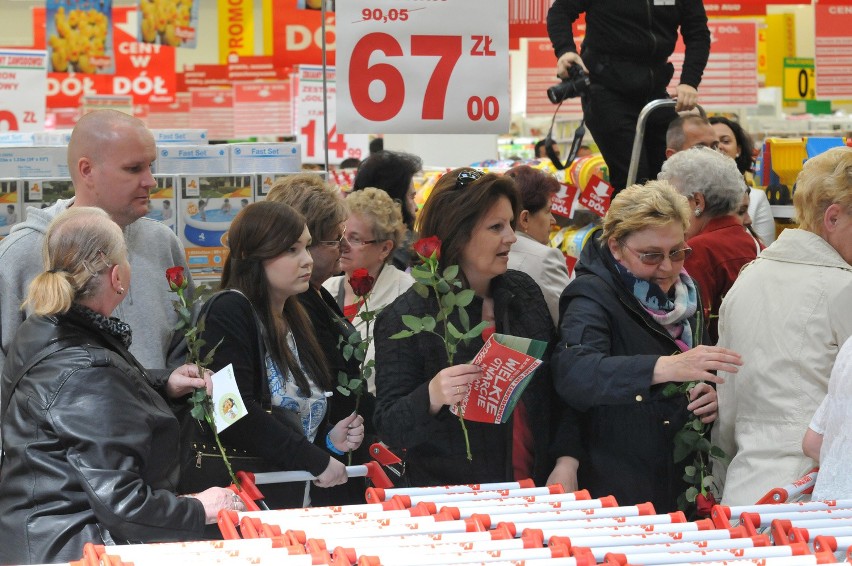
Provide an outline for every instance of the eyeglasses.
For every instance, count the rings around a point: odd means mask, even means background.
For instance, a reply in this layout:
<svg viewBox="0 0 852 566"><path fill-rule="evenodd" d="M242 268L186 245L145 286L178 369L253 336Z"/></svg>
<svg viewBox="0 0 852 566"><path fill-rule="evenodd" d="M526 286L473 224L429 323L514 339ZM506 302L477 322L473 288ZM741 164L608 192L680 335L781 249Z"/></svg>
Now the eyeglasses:
<svg viewBox="0 0 852 566"><path fill-rule="evenodd" d="M380 240L375 239L369 240L362 240L356 236L350 237L345 237L346 241L353 246L364 246L376 243Z"/></svg>
<svg viewBox="0 0 852 566"><path fill-rule="evenodd" d="M686 247L666 253L662 252L653 252L641 253L629 247L624 242L620 242L622 246L634 253L643 264L655 266L660 264L668 257L672 263L676 263L684 261L691 255L693 251L691 247Z"/></svg>
<svg viewBox="0 0 852 566"><path fill-rule="evenodd" d="M312 243L311 247L322 246L329 248L338 248L342 246L344 239L346 239L345 232L345 226L341 235L338 239L330 240L320 240L316 242Z"/></svg>
<svg viewBox="0 0 852 566"><path fill-rule="evenodd" d="M459 173L456 179L455 186L456 189L462 188L471 183L477 180L483 176L483 172L475 169L469 169L463 171Z"/></svg>

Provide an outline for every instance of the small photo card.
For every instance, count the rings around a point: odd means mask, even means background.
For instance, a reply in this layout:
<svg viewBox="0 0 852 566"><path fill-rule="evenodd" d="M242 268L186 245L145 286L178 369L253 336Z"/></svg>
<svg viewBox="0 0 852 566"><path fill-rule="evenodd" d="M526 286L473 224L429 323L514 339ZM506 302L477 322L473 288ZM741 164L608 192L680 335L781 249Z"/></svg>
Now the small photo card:
<svg viewBox="0 0 852 566"><path fill-rule="evenodd" d="M215 424L217 432L221 432L229 426L247 414L247 410L239 392L236 382L232 364L229 364L212 376L213 386L212 400Z"/></svg>

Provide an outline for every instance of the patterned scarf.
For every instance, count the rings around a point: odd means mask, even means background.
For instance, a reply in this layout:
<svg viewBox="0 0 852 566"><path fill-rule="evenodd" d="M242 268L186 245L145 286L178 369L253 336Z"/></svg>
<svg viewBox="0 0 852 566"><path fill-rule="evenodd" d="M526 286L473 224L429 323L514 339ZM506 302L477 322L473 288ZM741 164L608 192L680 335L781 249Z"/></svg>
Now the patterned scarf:
<svg viewBox="0 0 852 566"><path fill-rule="evenodd" d="M130 347L132 340L132 335L130 326L126 323L115 317L107 317L75 302L71 307L70 311L87 320L96 328L101 331L112 336L121 341L126 348Z"/></svg>
<svg viewBox="0 0 852 566"><path fill-rule="evenodd" d="M693 281L686 271L682 269L679 275L679 279L667 295L657 284L637 277L618 261L614 261L615 266L624 283L641 305L652 318L666 329L682 351L687 351L693 347L693 339L692 330L689 320L695 313L697 308L697 290Z"/></svg>

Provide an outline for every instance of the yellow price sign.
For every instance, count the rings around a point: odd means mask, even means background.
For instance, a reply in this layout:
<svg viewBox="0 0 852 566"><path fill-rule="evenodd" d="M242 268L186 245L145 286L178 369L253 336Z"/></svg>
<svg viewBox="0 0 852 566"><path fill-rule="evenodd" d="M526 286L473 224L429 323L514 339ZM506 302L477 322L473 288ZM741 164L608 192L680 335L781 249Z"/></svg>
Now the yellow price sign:
<svg viewBox="0 0 852 566"><path fill-rule="evenodd" d="M815 100L815 79L814 60L801 58L784 58L784 65L783 98L785 102L794 101Z"/></svg>

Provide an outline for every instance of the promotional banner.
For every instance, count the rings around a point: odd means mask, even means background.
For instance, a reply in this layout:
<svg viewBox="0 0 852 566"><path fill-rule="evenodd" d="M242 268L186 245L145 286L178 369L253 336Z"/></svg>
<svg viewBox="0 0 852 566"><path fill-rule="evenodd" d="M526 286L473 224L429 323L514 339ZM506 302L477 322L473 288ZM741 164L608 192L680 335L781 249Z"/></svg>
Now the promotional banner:
<svg viewBox="0 0 852 566"><path fill-rule="evenodd" d="M112 0L107 0L95 3L88 0L46 0L46 29L48 49L50 60L50 71L60 73L78 72L82 73L113 74L116 68L113 51L112 20Z"/></svg>
<svg viewBox="0 0 852 566"><path fill-rule="evenodd" d="M509 130L510 115L508 33L508 0L448 0L440 2L425 2L417 0L359 0L342 3L338 6L338 16L344 24L338 30L338 121L340 130L349 133L503 133Z"/></svg>
<svg viewBox="0 0 852 566"><path fill-rule="evenodd" d="M45 115L47 52L37 50L0 50L0 121L0 131L39 131L45 128Z"/></svg>
<svg viewBox="0 0 852 566"><path fill-rule="evenodd" d="M230 62L233 56L260 56L272 54L272 0L218 0L219 60L220 65Z"/></svg>
<svg viewBox="0 0 852 566"><path fill-rule="evenodd" d="M234 83L234 135L239 138L262 135L293 135L293 126L290 102L291 91L289 81L279 82L247 83Z"/></svg>
<svg viewBox="0 0 852 566"><path fill-rule="evenodd" d="M548 37L546 22L546 17L553 0L509 0L509 49L520 49L520 38L544 38ZM586 35L585 13L581 13L577 20L572 25L575 40Z"/></svg>
<svg viewBox="0 0 852 566"><path fill-rule="evenodd" d="M710 54L699 89L699 104L704 108L757 105L758 100L757 49L757 22L748 20L720 20L710 20L708 26L711 32L711 47ZM685 52L683 41L679 38L674 52L669 60L674 64L675 72L669 86L669 92L673 93L679 83Z"/></svg>
<svg viewBox="0 0 852 566"><path fill-rule="evenodd" d="M62 72L49 72L48 77L47 108L69 108L79 106L81 95L131 95L135 104L159 103L172 101L175 94L175 48L155 44L144 44L136 41L137 13L135 8L117 7L112 9L113 23L110 35L115 37L115 75ZM34 44L38 46L45 45L45 22L46 14L44 9L33 9Z"/></svg>
<svg viewBox="0 0 852 566"><path fill-rule="evenodd" d="M322 0L276 0L272 9L273 55L277 66L294 68L298 64L322 65ZM325 34L327 65L335 65L336 43L336 16L333 10L333 2L326 1L326 30ZM348 0L344 4L360 4L360 1Z"/></svg>
<svg viewBox="0 0 852 566"><path fill-rule="evenodd" d="M323 132L323 100L322 67L304 66L299 66L296 90L296 130L297 138L303 149L302 160L308 163L325 163L325 152ZM329 164L337 164L349 157L363 159L369 154L369 137L365 134L344 134L340 132L336 123L336 103L335 68L328 68L326 78L327 93L326 100L328 115L328 134Z"/></svg>
<svg viewBox="0 0 852 566"><path fill-rule="evenodd" d="M176 47L195 48L197 44L199 0L139 0L138 7L140 15L138 36L139 42L154 43Z"/></svg>
<svg viewBox="0 0 852 566"><path fill-rule="evenodd" d="M810 4L809 0L762 0L716 1L710 0L704 2L705 10L708 16L752 16L756 15L761 16L767 14L767 5L779 5Z"/></svg>
<svg viewBox="0 0 852 566"><path fill-rule="evenodd" d="M852 57L852 7L849 3L829 2L822 0L815 7L815 47L816 97L820 99L852 99L852 76L850 68Z"/></svg>

